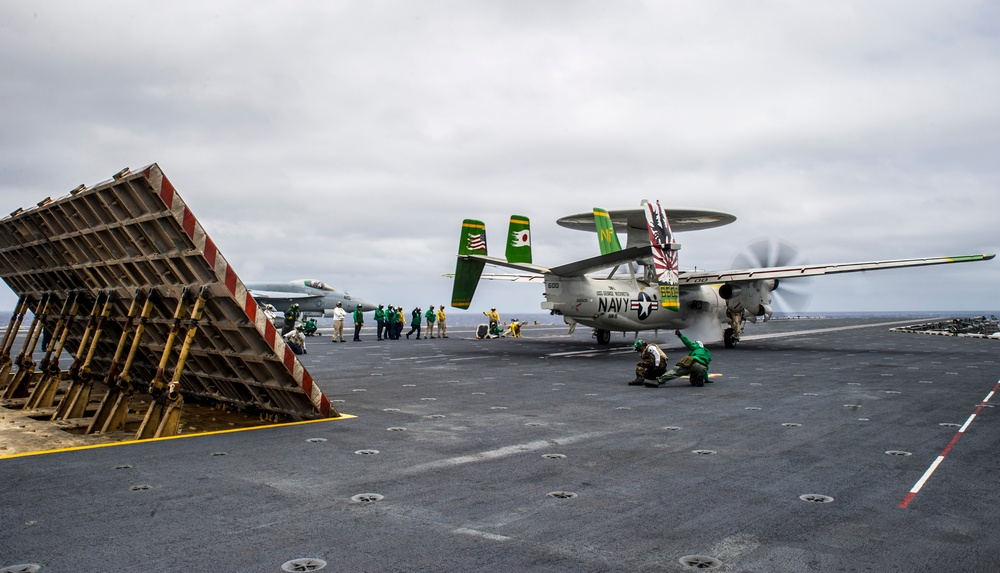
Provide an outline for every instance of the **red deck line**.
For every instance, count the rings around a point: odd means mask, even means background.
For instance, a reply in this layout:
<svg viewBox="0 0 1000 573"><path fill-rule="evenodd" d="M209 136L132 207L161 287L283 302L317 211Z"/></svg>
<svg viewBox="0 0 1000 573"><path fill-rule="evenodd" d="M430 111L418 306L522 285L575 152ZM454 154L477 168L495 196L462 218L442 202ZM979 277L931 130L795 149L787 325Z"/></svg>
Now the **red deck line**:
<svg viewBox="0 0 1000 573"><path fill-rule="evenodd" d="M912 501L937 468L944 460L947 455L976 417L1000 387L1000 380L986 396L973 412L951 440L904 498L899 507L905 509Z"/></svg>

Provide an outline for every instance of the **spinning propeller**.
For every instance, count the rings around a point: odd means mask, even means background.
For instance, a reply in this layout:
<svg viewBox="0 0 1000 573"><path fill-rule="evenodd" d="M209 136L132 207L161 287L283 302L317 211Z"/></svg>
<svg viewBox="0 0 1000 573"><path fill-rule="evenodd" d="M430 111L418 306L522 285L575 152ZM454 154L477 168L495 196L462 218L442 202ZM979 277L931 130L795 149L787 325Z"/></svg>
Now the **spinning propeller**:
<svg viewBox="0 0 1000 573"><path fill-rule="evenodd" d="M784 241L772 239L762 239L751 244L734 259L732 268L737 269L765 268L776 267L799 266L807 264L805 260L801 259L799 251L796 247ZM810 278L795 278L779 280L771 294L776 306L785 311L801 311L806 307L811 297L810 287L812 282Z"/></svg>

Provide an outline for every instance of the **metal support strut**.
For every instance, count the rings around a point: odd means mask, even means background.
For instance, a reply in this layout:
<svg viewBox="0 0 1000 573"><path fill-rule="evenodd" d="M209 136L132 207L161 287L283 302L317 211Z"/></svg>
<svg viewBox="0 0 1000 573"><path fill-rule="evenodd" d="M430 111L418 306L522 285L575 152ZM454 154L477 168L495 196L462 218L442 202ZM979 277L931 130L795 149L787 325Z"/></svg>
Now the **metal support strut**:
<svg viewBox="0 0 1000 573"><path fill-rule="evenodd" d="M32 359L34 350L40 337L49 306L50 296L46 293L40 300L38 310L35 314L29 329L28 335L20 352L14 362L18 367L18 371L8 385L2 397L5 399L24 398L28 396L28 390L36 364Z"/></svg>
<svg viewBox="0 0 1000 573"><path fill-rule="evenodd" d="M61 401L57 410L51 420L63 420L83 417L90 399L93 384L91 377L90 366L99 343L106 321L110 314L117 297L112 293L101 293L95 302L91 317L80 344L76 358L70 369L70 388ZM88 350L84 356L84 349Z"/></svg>
<svg viewBox="0 0 1000 573"><path fill-rule="evenodd" d="M133 391L131 384L127 382L128 372L130 368L145 328L145 324L153 309L153 299L150 292L138 292L132 301L122 331L116 351L105 376L104 382L108 389L95 415L85 431L86 434L100 433L121 430L124 426ZM125 365L119 373L119 367L129 338L135 330L135 332ZM141 307L142 312L138 328L135 323ZM126 382L120 385L124 377Z"/></svg>
<svg viewBox="0 0 1000 573"><path fill-rule="evenodd" d="M0 387L5 389L8 385L10 372L13 365L11 357L11 351L24 316L28 309L29 301L26 296L21 296L8 324L3 340L2 346L0 346Z"/></svg>
<svg viewBox="0 0 1000 573"><path fill-rule="evenodd" d="M179 425L180 416L183 410L183 396L179 393L180 382L184 366L197 331L198 324L207 299L207 290L202 288L187 320L187 331L169 384L164 384L164 374L169 356L182 328L182 318L188 305L187 292L178 302L174 315L174 322L169 333L154 380L150 383L148 391L153 400L136 435L136 439L156 438L176 435Z"/></svg>
<svg viewBox="0 0 1000 573"><path fill-rule="evenodd" d="M52 332L52 339L40 364L41 378L32 390L24 409L48 408L53 405L62 377L62 372L59 367L59 357L62 353L70 330L75 320L80 304L80 292L71 292L64 302L63 307L55 327Z"/></svg>

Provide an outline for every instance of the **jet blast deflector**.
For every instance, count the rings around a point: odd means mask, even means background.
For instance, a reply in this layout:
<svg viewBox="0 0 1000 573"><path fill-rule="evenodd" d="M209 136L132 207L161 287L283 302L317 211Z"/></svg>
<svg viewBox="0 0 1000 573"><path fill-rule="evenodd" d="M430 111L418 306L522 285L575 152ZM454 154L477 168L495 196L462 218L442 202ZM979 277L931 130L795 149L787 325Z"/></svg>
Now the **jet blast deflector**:
<svg viewBox="0 0 1000 573"><path fill-rule="evenodd" d="M42 408L60 403L53 419L89 416L87 404L93 384L107 384L108 395L91 421L88 432L120 431L131 394L148 392L155 399L137 437L171 434L178 415L172 409L185 397L263 415L301 420L340 416L259 307L192 212L155 163L139 171L122 170L111 180L90 187L80 186L64 197L19 210L0 220L0 276L21 299L3 341L0 392L8 399L29 398L25 407ZM29 331L16 359L13 348L19 325ZM59 371L60 353L63 363L73 362L68 371ZM38 352L44 355L35 372Z"/></svg>

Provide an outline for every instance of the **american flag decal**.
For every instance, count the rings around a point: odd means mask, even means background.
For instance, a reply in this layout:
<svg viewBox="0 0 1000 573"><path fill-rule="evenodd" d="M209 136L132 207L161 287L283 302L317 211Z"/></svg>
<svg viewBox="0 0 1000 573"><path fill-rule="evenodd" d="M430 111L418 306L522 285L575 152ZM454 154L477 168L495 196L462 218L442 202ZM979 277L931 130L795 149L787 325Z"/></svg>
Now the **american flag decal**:
<svg viewBox="0 0 1000 573"><path fill-rule="evenodd" d="M485 250L486 246L485 235L481 234L476 235L470 234L467 238L467 242L466 247L470 250Z"/></svg>

